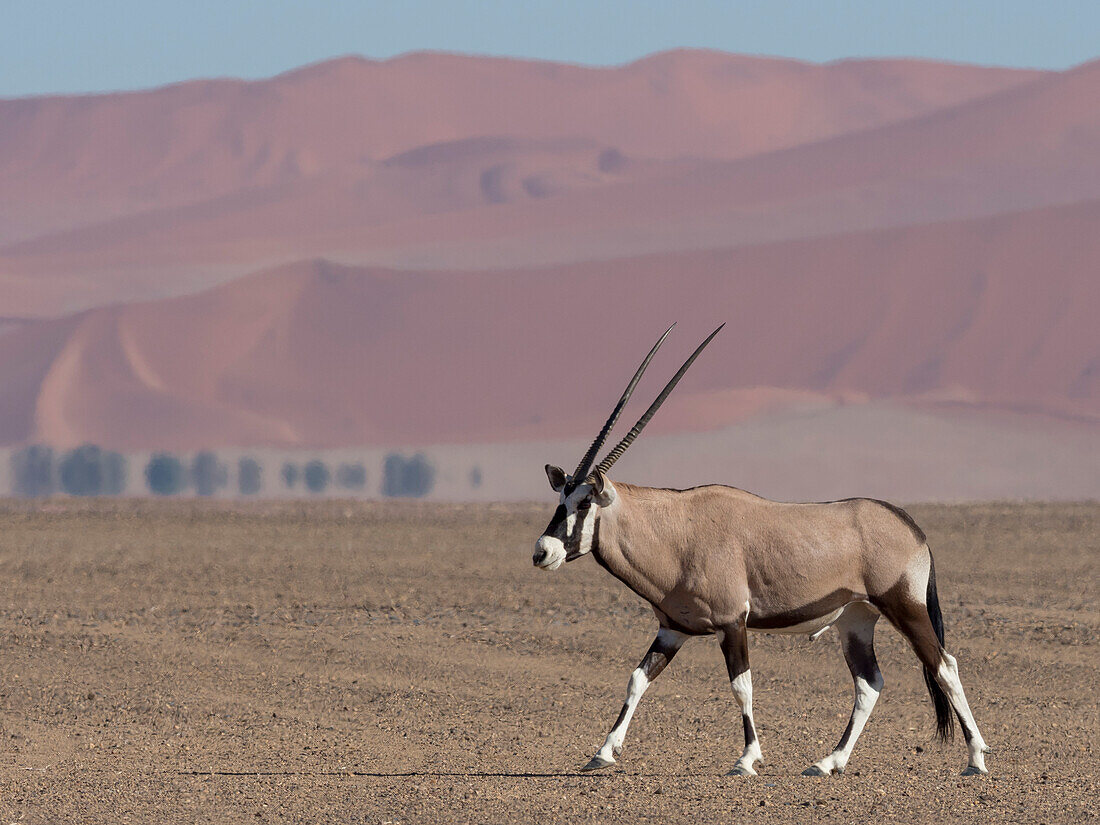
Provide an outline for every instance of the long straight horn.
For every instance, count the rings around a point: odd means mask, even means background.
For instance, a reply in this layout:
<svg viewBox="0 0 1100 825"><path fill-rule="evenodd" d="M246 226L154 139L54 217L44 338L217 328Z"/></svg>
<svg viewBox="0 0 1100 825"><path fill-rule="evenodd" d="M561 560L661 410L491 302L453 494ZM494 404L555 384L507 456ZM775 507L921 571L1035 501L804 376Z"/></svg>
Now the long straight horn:
<svg viewBox="0 0 1100 825"><path fill-rule="evenodd" d="M600 463L597 468L599 472L606 474L612 465L617 461L648 423L670 394L697 357L726 324L722 324L696 349L665 387L657 398L644 414L621 441L616 445Z"/></svg>
<svg viewBox="0 0 1100 825"><path fill-rule="evenodd" d="M614 426L642 376L656 352L675 325L674 322L659 339L649 352L631 380L603 427L574 472L573 478L577 484L581 483L587 476L598 452L602 447L609 433Z"/></svg>

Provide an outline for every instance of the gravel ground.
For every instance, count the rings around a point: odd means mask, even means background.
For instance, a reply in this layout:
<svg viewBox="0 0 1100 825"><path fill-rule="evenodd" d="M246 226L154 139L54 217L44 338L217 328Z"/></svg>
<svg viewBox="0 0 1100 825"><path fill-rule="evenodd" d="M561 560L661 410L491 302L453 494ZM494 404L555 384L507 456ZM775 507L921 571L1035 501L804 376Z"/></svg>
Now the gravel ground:
<svg viewBox="0 0 1100 825"><path fill-rule="evenodd" d="M758 822L1096 822L1100 796L1100 504L912 506L933 547L948 636L975 714L991 747L989 777L960 777L966 748L934 743L932 712L915 658L892 629L880 623L877 647L887 686L843 777L802 778L799 771L829 751L847 723L852 685L832 632L818 640L754 634L751 652L756 717L766 762L755 779L724 776L741 751L741 727L715 640L692 640L642 700L619 764L597 775L579 773L618 714L628 676L651 640L656 624L648 608L588 558L549 574L530 567L530 546L550 516L551 506L435 506L332 502L229 507L199 502L0 502L0 822L636 822L717 822L750 815Z"/></svg>

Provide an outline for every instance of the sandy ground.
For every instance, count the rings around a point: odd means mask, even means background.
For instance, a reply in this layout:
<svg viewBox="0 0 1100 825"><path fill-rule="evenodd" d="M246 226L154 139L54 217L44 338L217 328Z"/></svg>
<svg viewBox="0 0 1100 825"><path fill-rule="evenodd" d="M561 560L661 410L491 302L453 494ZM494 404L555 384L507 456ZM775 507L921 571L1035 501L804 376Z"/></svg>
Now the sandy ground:
<svg viewBox="0 0 1100 825"><path fill-rule="evenodd" d="M641 602L587 558L551 574L530 567L530 548L552 507L346 504L256 505L242 509L201 503L5 503L0 512L0 823L19 822L727 822L749 817L758 822L1076 822L1097 820L1100 795L1100 505L913 506L935 551L948 636L984 735L993 747L988 778L963 778L964 746L940 747L931 738L932 714L915 659L891 628L880 628L878 647L887 687L843 777L801 778L799 771L828 752L846 724L852 687L834 635L816 641L758 634L751 642L756 714L767 764L753 780L724 776L742 749L740 726L715 641L692 641L644 698L618 765L599 775L579 774L619 711L628 674L650 642L656 623Z"/></svg>

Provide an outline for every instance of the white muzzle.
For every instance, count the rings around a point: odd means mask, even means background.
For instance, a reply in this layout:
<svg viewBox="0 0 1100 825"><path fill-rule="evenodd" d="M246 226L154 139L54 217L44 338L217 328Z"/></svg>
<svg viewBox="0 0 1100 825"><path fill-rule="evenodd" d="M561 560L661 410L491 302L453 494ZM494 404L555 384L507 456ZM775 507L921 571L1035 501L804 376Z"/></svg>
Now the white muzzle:
<svg viewBox="0 0 1100 825"><path fill-rule="evenodd" d="M563 564L566 558L566 552L563 542L556 538L544 535L538 539L533 556L533 562L536 567L545 570L555 570Z"/></svg>

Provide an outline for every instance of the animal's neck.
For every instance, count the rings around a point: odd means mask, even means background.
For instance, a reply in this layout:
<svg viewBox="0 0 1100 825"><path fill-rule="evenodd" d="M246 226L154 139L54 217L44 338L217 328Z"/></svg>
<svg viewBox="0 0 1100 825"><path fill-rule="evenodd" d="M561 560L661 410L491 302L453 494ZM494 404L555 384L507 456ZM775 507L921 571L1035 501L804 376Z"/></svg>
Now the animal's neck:
<svg viewBox="0 0 1100 825"><path fill-rule="evenodd" d="M650 505L654 504L646 495L648 488L640 488L624 485L616 485L616 500L612 506L602 509L597 524L597 535L593 547L593 554L600 565L641 597L655 604L663 599L675 578L673 572L678 566L673 548L656 527Z"/></svg>

